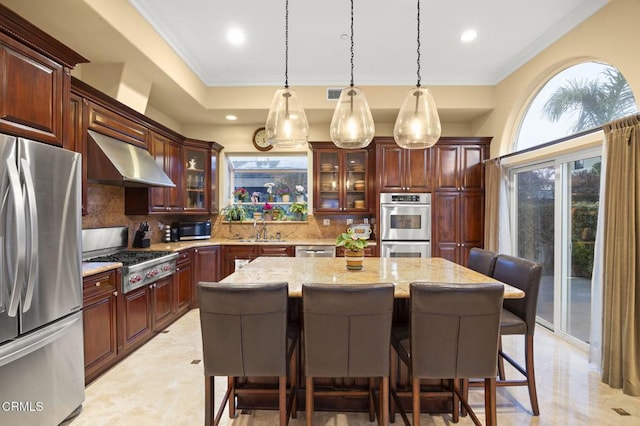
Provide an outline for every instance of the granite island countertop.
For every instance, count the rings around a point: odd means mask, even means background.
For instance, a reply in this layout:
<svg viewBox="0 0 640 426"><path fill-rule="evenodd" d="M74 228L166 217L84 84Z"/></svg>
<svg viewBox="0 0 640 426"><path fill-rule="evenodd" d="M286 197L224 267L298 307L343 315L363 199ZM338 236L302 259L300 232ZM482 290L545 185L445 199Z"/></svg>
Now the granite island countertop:
<svg viewBox="0 0 640 426"><path fill-rule="evenodd" d="M263 282L288 282L290 297L302 297L302 283L334 283L338 284L391 283L395 284L395 298L409 298L409 283L416 281L442 283L476 284L481 283L501 283L501 282L462 266L441 258L387 258L365 257L363 271L347 271L343 258L293 258L259 257L222 280L223 283L240 284ZM524 298L524 291L503 283L505 287L505 298Z"/></svg>

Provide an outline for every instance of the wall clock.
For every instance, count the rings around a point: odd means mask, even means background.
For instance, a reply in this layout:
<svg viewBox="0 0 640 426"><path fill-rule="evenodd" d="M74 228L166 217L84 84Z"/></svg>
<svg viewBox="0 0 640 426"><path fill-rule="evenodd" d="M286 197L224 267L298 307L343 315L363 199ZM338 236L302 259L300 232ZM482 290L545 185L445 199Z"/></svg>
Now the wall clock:
<svg viewBox="0 0 640 426"><path fill-rule="evenodd" d="M266 136L266 132L264 127L260 127L254 132L252 141L255 148L261 151L266 151L271 150L274 146L267 142Z"/></svg>

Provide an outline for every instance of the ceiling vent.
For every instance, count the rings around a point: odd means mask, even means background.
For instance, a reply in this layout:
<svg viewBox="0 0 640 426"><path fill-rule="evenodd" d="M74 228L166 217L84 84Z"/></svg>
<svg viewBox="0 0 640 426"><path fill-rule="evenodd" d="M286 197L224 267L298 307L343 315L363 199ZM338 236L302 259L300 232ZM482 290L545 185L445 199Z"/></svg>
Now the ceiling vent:
<svg viewBox="0 0 640 426"><path fill-rule="evenodd" d="M327 100L331 100L330 101L334 100L338 100L340 97L340 93L341 95L342 88L328 88L327 91Z"/></svg>

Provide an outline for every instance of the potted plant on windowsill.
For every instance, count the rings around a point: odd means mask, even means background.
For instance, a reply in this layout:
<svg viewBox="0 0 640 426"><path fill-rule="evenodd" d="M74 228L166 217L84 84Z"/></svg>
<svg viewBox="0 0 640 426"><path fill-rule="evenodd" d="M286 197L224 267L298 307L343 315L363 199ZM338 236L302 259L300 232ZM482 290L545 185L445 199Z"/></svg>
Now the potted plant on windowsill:
<svg viewBox="0 0 640 426"><path fill-rule="evenodd" d="M247 213L243 205L239 204L232 204L223 209L224 219L229 222L240 221L240 222L246 219Z"/></svg>
<svg viewBox="0 0 640 426"><path fill-rule="evenodd" d="M367 247L368 243L367 239L362 239L349 228L347 231L339 235L336 240L336 247L344 247L345 253L346 266L348 270L363 270L364 252L364 248Z"/></svg>
<svg viewBox="0 0 640 426"><path fill-rule="evenodd" d="M306 203L302 202L295 202L290 205L289 210L294 216L295 220L300 221L304 220L305 216L308 212L308 209Z"/></svg>

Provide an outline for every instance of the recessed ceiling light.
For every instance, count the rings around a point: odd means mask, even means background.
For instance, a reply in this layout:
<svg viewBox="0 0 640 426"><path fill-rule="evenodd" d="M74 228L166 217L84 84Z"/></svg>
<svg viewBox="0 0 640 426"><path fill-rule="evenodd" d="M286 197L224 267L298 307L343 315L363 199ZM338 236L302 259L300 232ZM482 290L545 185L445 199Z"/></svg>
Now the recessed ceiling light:
<svg viewBox="0 0 640 426"><path fill-rule="evenodd" d="M460 37L460 40L464 42L469 42L475 40L477 36L477 32L473 29L469 29L469 30L464 31Z"/></svg>
<svg viewBox="0 0 640 426"><path fill-rule="evenodd" d="M341 40L349 40L349 34L343 33L339 36Z"/></svg>
<svg viewBox="0 0 640 426"><path fill-rule="evenodd" d="M230 114L225 116L225 119L229 121L233 121L237 120L238 117L234 115Z"/></svg>
<svg viewBox="0 0 640 426"><path fill-rule="evenodd" d="M232 45L236 45L238 46L243 45L246 39L245 33L240 29L236 27L232 28L227 31L227 39Z"/></svg>

